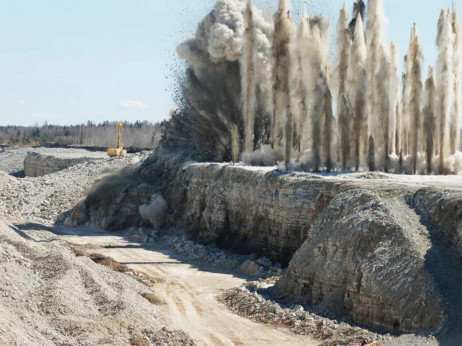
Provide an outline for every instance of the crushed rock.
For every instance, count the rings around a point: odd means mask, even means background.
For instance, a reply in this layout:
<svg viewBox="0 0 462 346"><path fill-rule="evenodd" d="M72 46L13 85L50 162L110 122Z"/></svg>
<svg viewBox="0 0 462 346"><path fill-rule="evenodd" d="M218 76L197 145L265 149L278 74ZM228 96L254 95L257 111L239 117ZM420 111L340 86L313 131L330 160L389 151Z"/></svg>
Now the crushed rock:
<svg viewBox="0 0 462 346"><path fill-rule="evenodd" d="M0 147L0 171L4 172L8 174L15 174L21 175L21 172L24 171L24 161L28 154L32 152L36 152L36 149L29 147Z"/></svg>
<svg viewBox="0 0 462 346"><path fill-rule="evenodd" d="M260 278L241 287L234 288L223 293L217 299L228 307L232 312L260 323L288 328L291 333L302 335L309 335L323 342L323 345L347 345L392 346L437 345L438 343L434 337L422 337L410 334L397 337L388 334L384 335L375 333L347 323L325 318L312 312L300 305L287 306L270 299L267 294L261 294L260 292L270 291L283 273L280 265L274 266L268 258L264 257L257 259L255 255L237 255L229 251L220 249L214 246L206 246L190 240L178 230L172 230L164 232L141 228L129 230L129 236L132 241L144 243L159 243L167 246L175 252L195 261L208 264L215 267L237 270L250 277ZM256 266L260 268L255 272Z"/></svg>
<svg viewBox="0 0 462 346"><path fill-rule="evenodd" d="M302 305L287 306L270 299L267 294L260 294L271 289L279 278L273 277L265 280L261 279L227 291L218 297L219 301L226 305L232 312L260 323L288 328L291 333L299 335L309 335L321 341L322 345L331 346L381 345L385 346L412 345L439 345L434 337L422 337L414 335L403 335L399 337L395 337L388 334L382 335L342 322L322 317L307 310Z"/></svg>
<svg viewBox="0 0 462 346"><path fill-rule="evenodd" d="M129 231L129 238L133 241L144 243L153 243L162 244L170 248L176 253L184 256L191 260L201 263L207 264L213 267L225 268L232 271L237 269L243 274L249 277L260 278L265 278L277 275L282 275L283 271L281 264L274 264L266 257L257 258L256 254L248 255L238 255L226 250L220 249L213 245L203 245L188 239L186 235L179 230L172 229L167 231L160 232L155 230L139 228L140 229L133 229Z"/></svg>
<svg viewBox="0 0 462 346"><path fill-rule="evenodd" d="M156 292L131 277L94 263L88 258L75 256L70 249L62 246L58 243L38 242L23 239L10 227L0 222L0 301L0 345L10 345L15 342L22 345L129 345L131 340L140 339L148 341L148 345L192 345L193 341L182 332L167 330L157 308L144 298L141 294Z"/></svg>
<svg viewBox="0 0 462 346"><path fill-rule="evenodd" d="M0 219L9 220L16 220L35 221L45 224L62 221L67 217L68 213L84 196L95 180L105 175L123 168L128 165L137 163L145 159L149 154L148 152L129 154L122 158L112 158L79 164L59 172L36 178L29 177L23 178L17 178L10 175L9 171L17 169L20 161L23 165L23 152L31 149L15 148L8 148L0 154ZM59 151L74 151L79 149L59 149Z"/></svg>

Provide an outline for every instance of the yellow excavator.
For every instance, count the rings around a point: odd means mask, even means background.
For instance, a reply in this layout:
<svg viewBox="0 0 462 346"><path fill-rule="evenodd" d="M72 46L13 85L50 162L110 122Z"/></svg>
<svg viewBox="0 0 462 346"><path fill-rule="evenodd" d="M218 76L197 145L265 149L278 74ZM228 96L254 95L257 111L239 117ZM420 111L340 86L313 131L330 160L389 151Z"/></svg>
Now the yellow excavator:
<svg viewBox="0 0 462 346"><path fill-rule="evenodd" d="M109 148L107 152L108 155L112 157L125 156L127 152L123 147L122 138L122 131L123 123L118 123L116 124L117 128L117 148Z"/></svg>

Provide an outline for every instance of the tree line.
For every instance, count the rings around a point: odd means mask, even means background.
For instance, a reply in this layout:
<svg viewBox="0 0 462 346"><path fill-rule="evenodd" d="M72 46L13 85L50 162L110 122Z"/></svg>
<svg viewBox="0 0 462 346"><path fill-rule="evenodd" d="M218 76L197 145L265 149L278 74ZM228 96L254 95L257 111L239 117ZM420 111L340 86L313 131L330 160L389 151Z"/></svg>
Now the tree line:
<svg viewBox="0 0 462 346"><path fill-rule="evenodd" d="M33 126L0 126L0 145L41 145L45 144L66 145L76 145L102 147L109 147L117 145L117 139L116 122L111 122L107 121L97 124L89 121L85 124L73 125L67 126L53 125L46 123L40 126L37 124ZM133 123L124 122L123 131L123 143L125 147L153 149L158 145L162 135L162 130L165 126L165 122L161 123L153 123L145 121L137 121Z"/></svg>

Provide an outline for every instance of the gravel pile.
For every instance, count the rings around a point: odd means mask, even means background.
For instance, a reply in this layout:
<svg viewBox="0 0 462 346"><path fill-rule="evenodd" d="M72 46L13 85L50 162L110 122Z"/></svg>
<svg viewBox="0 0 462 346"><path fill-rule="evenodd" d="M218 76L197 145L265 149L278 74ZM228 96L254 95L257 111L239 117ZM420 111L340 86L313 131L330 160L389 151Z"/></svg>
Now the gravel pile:
<svg viewBox="0 0 462 346"><path fill-rule="evenodd" d="M0 171L0 219L11 220L35 221L48 224L56 220L60 221L65 219L69 210L85 195L85 191L90 188L94 181L104 175L120 169L130 164L137 163L147 157L148 153L129 154L123 158L109 158L92 162L87 162L74 166L62 171L41 177L35 178L28 177L24 178L17 178L9 175L7 171ZM19 150L21 154L24 149L11 148L6 152L0 153L0 170L8 164L16 165L10 156ZM17 156L16 160L21 160L21 155Z"/></svg>
<svg viewBox="0 0 462 346"><path fill-rule="evenodd" d="M219 268L225 268L228 270L238 270L243 274L250 277L261 278L272 277L276 275L280 275L284 272L280 264L275 265L266 257L262 257L258 258L255 254L249 255L238 255L229 251L217 248L216 246L210 245L206 246L190 240L179 230L171 230L160 232L150 229L144 229L132 229L129 233L129 237L134 241L144 243L151 243L162 244L172 249L175 253L180 254L196 262L202 263Z"/></svg>
<svg viewBox="0 0 462 346"><path fill-rule="evenodd" d="M223 293L217 298L232 312L260 323L268 324L289 329L292 334L313 336L325 345L345 345L358 346L365 345L372 346L387 345L391 346L438 345L437 341L433 338L419 337L415 335L405 335L398 337L374 333L365 329L347 323L325 318L311 311L306 311L301 305L287 305L278 302L281 300L274 297L272 288L284 272L280 265L273 265L269 259L265 257L258 258L254 255L238 255L226 250L219 249L214 246L205 246L190 240L178 230L159 232L149 229L133 229L128 233L132 241L143 243L157 243L168 247L176 253L184 256L196 262L205 264L218 268L225 268L230 271L235 270L250 277L258 278L258 281L253 281L241 287L234 288Z"/></svg>
<svg viewBox="0 0 462 346"><path fill-rule="evenodd" d="M36 151L34 148L28 147L0 147L0 171L5 172L8 174L20 174L24 169L24 160L29 153Z"/></svg>
<svg viewBox="0 0 462 346"><path fill-rule="evenodd" d="M23 175L22 171L24 170L24 159L31 153L36 153L45 156L51 156L59 158L80 158L84 157L96 159L103 159L108 156L102 152L92 152L82 149L47 148L35 147L37 148L27 147L0 147L0 171L15 175Z"/></svg>
<svg viewBox="0 0 462 346"><path fill-rule="evenodd" d="M87 257L76 257L71 250L56 243L42 243L24 240L11 228L0 222L0 301L0 345L7 345L111 345L128 345L136 340L146 345L192 345L193 343L184 333L167 330L157 308L142 296L147 293L156 294L150 288L131 277L111 270L95 263Z"/></svg>
<svg viewBox="0 0 462 346"><path fill-rule="evenodd" d="M288 328L291 333L299 335L310 335L323 342L322 345L381 345L385 346L412 345L439 345L433 337L428 338L411 335L404 335L400 337L394 337L389 334L385 335L377 334L361 328L353 326L347 323L329 319L307 311L301 305L286 306L270 299L270 295L261 293L270 291L279 278L274 277L231 289L223 293L218 300L227 306L234 313L261 323Z"/></svg>

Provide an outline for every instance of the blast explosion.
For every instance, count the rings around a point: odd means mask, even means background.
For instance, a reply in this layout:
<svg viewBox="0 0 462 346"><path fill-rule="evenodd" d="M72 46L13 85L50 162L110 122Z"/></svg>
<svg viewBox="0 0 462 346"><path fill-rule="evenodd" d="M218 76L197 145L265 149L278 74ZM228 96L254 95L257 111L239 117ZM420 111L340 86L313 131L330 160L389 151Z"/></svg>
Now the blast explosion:
<svg viewBox="0 0 462 346"><path fill-rule="evenodd" d="M395 44L386 42L383 31L384 15L381 0L368 0L367 8L362 0L355 1L351 19L345 4L341 10L337 27L336 58L331 64L328 58L330 24L323 17L309 17L305 9L298 29L290 13L290 0L280 0L278 9L273 18L267 18L248 0L217 0L215 10L200 23L196 36L181 45L178 50L189 65L189 77L183 81L180 112L176 115L167 137L175 145L185 148L185 141L208 159L237 160L238 152L244 162L257 165L283 163L284 167L316 171L368 169L399 173L426 174L457 174L462 161L462 156L458 150L460 137L459 112L462 33L456 8L442 10L438 24L437 46L439 53L436 69L430 67L425 87L422 80L422 49L416 24L412 28L408 52L404 60L401 93L398 72L398 53ZM237 70L240 83L235 83ZM189 125L191 133L184 131Z"/></svg>

